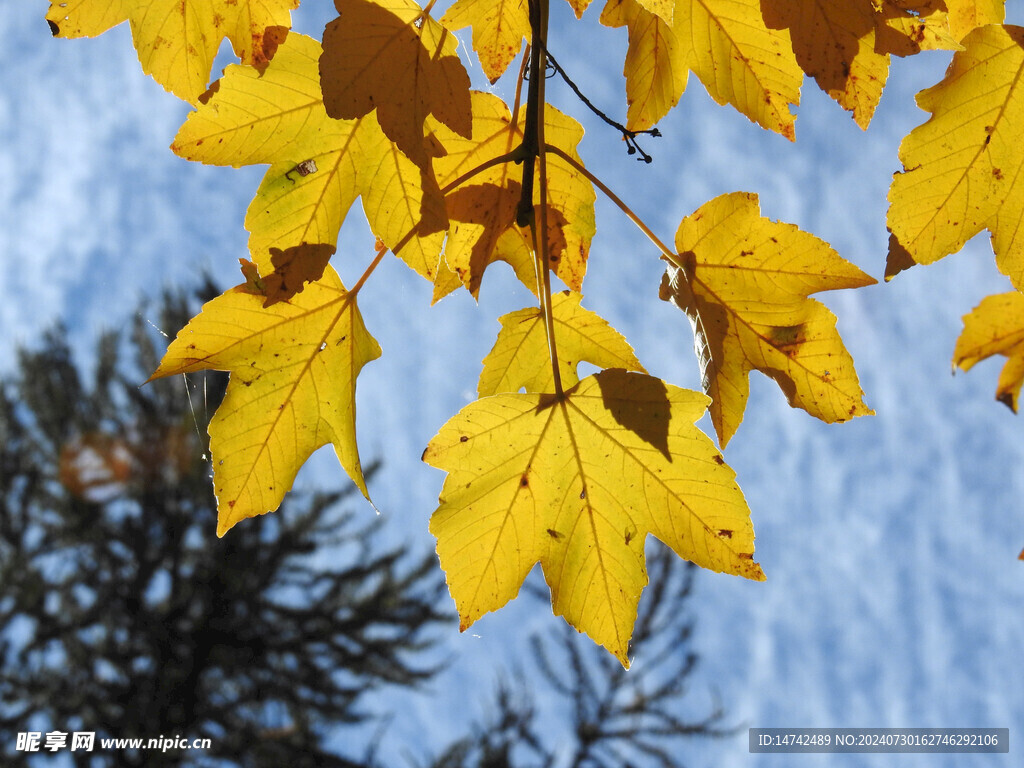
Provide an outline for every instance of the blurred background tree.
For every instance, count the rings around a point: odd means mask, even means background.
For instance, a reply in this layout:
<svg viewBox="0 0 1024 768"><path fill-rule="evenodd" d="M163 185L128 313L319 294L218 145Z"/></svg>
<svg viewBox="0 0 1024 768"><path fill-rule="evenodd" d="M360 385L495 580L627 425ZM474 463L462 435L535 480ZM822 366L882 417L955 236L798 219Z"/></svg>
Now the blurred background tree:
<svg viewBox="0 0 1024 768"><path fill-rule="evenodd" d="M515 671L512 682L499 683L489 718L479 723L432 762L430 768L526 768L530 766L569 768L682 768L693 765L698 748L692 737L719 738L737 734L737 729L724 726L724 711L720 705L702 706L690 700L689 680L699 660L692 645L693 620L686 609L697 569L660 544L648 548L647 566L651 582L640 603L630 649L637 662L627 671L611 660L606 652L563 623L557 636L533 636L529 669ZM553 698L561 716L568 718L568 727L562 731L544 727ZM531 598L544 601L550 600L546 589L532 589Z"/></svg>
<svg viewBox="0 0 1024 768"><path fill-rule="evenodd" d="M139 385L159 362L155 326L138 311L127 342L114 332L101 335L89 376L78 365L60 327L47 334L35 351L21 351L17 373L0 382L0 732L5 766L54 765L54 753L13 751L19 731L95 731L93 751L60 750L64 761L79 766L380 766L376 749L387 736L387 715L364 707L368 693L390 687L396 697L433 677L440 669L439 623L452 618L435 557L417 560L380 544L378 519L363 523L342 507L355 489L290 496L279 512L242 525L218 541L205 425L225 392L226 374L209 373ZM685 603L693 584L693 569L659 546L648 561L653 581L641 604L633 645L642 662L629 672L566 626L554 638L534 638L533 657L496 687L491 711L474 722L471 711L438 713L446 732L463 733L433 757L425 745L401 745L408 764L438 768L682 766L686 737L722 735L720 707L693 716L686 684L696 662ZM159 738L211 739L210 751L100 750L101 738ZM166 294L158 314L160 328L180 329L196 308L184 294Z"/></svg>
<svg viewBox="0 0 1024 768"><path fill-rule="evenodd" d="M16 733L39 721L45 729L94 731L100 737L210 737L213 748L203 758L227 758L239 766L345 766L357 764L324 746L336 726L366 720L359 703L366 692L384 685L411 686L429 677L435 669L420 658L433 641L430 629L444 616L443 583L431 558L416 563L374 544L375 522L359 523L342 506L350 491L291 497L282 510L215 540L216 513L206 443L206 422L224 394L226 374L199 375L139 385L159 362L152 331L140 312L131 330L132 360L123 360L123 345L115 332L101 336L90 382L81 374L59 328L47 335L38 351L22 352L18 374L0 387L0 621L4 665L0 680L0 729L4 746L14 747ZM71 753L79 765L114 765L197 764L187 753L113 752ZM192 314L181 295L164 297L159 323L161 328L179 329Z"/></svg>

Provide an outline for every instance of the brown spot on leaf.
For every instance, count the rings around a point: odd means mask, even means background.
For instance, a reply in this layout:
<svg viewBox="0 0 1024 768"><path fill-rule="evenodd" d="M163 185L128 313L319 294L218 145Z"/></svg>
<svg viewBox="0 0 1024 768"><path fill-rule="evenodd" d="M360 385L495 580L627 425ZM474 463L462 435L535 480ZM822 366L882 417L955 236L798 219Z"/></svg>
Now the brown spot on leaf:
<svg viewBox="0 0 1024 768"><path fill-rule="evenodd" d="M463 443L468 441L469 437L465 435L461 435L463 436L460 436L460 442L462 442Z"/></svg>
<svg viewBox="0 0 1024 768"><path fill-rule="evenodd" d="M725 538L731 539L733 535L734 531L727 529L721 529L717 532L720 537Z"/></svg>
<svg viewBox="0 0 1024 768"><path fill-rule="evenodd" d="M563 536L559 532L549 528L546 531L550 537L556 540L560 540Z"/></svg>
<svg viewBox="0 0 1024 768"><path fill-rule="evenodd" d="M520 481L520 487L529 487L529 482L527 474L522 474Z"/></svg>
<svg viewBox="0 0 1024 768"><path fill-rule="evenodd" d="M47 22L49 26L52 36L56 37L59 35L60 31L59 27L54 21L47 19Z"/></svg>
<svg viewBox="0 0 1024 768"><path fill-rule="evenodd" d="M713 459L716 463L720 465L724 465L725 463L724 457L720 455L716 454L713 458Z"/></svg>

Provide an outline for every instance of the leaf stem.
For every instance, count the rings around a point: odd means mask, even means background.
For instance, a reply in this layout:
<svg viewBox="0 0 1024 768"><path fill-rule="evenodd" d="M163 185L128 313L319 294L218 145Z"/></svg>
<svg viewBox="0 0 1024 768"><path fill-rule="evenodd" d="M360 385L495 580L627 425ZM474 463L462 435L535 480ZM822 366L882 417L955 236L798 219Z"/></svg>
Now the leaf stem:
<svg viewBox="0 0 1024 768"><path fill-rule="evenodd" d="M653 159L651 155L644 151L637 141L637 135L646 134L656 138L662 135L656 127L645 130L631 130L622 124L609 117L591 102L550 53L545 50L547 61L556 72L570 88L586 107L607 124L621 133L624 140L627 144L627 151L629 155L639 154L638 160L650 164Z"/></svg>
<svg viewBox="0 0 1024 768"><path fill-rule="evenodd" d="M519 156L517 148L511 151L495 157L482 163L468 171L446 185L440 190L443 195L446 195L475 176L495 166L511 162L516 162Z"/></svg>
<svg viewBox="0 0 1024 768"><path fill-rule="evenodd" d="M546 156L538 149L546 146L545 135L545 82L544 71L538 67L531 70L531 75L526 130L533 129L533 137L526 133L523 141L536 148L540 193L539 215L530 217L530 224L533 231L539 291L553 375L553 384L556 395L561 399L563 392L554 329L549 258L548 217L548 192ZM532 52L539 54L545 50L549 7L549 0L530 0L531 21L534 45L531 51L531 63L535 58ZM525 186L519 205L529 204L532 215L532 188L528 198ZM534 107L534 124L530 123L530 106ZM523 162L533 164L533 159L529 158ZM526 173L524 167L524 184Z"/></svg>
<svg viewBox="0 0 1024 768"><path fill-rule="evenodd" d="M367 280L381 262L389 249L387 245L378 240L377 248L375 257L359 279L348 291L348 296L354 299ZM396 251L402 247L409 238L408 236L396 247Z"/></svg>
<svg viewBox="0 0 1024 768"><path fill-rule="evenodd" d="M683 267L677 254L666 246L631 208L618 197L611 189L573 157L555 145L545 145L541 157L549 152L558 156L593 183L610 200L621 209L632 222L645 234L658 249L666 260L678 267Z"/></svg>
<svg viewBox="0 0 1024 768"><path fill-rule="evenodd" d="M531 58L532 45L527 44L526 50L523 57L518 75L512 112L512 125L517 128L519 121L519 114L521 105L522 85L526 78L527 69Z"/></svg>

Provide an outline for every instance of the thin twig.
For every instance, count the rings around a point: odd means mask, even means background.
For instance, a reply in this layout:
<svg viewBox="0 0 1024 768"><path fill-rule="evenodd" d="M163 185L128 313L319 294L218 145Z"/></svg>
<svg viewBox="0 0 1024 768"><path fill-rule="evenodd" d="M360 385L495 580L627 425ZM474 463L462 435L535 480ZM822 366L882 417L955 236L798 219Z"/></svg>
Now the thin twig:
<svg viewBox="0 0 1024 768"><path fill-rule="evenodd" d="M638 135L645 134L656 138L663 136L657 128L636 131L628 129L622 124L609 117L586 97L549 51L545 50L547 61L555 71L572 90L575 94L592 112L606 123L620 132L627 144L627 151L629 155L639 154L638 160L648 164L652 162L652 156L645 152L636 140Z"/></svg>
<svg viewBox="0 0 1024 768"><path fill-rule="evenodd" d="M511 151L488 160L471 169L443 187L441 190L442 195L446 195L475 176L495 166L511 162L516 162L518 157L518 150L515 149Z"/></svg>
<svg viewBox="0 0 1024 768"><path fill-rule="evenodd" d="M382 243L377 247L376 256L353 287L348 292L348 296L354 300L359 291L370 276L381 262L389 249L385 244ZM396 252L404 243L404 241L395 248ZM409 240L408 236L403 240Z"/></svg>

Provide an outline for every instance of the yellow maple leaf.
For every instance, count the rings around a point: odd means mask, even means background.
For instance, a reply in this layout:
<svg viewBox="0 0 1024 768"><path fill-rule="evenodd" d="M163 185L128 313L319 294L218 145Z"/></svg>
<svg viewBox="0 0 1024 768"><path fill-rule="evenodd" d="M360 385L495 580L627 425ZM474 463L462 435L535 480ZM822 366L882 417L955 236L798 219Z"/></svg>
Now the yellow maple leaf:
<svg viewBox="0 0 1024 768"><path fill-rule="evenodd" d="M442 196L433 177L424 173L385 137L373 114L354 120L330 119L323 106L318 69L321 46L309 37L291 33L263 74L249 67L230 65L207 97L187 119L172 144L172 151L185 158L209 164L238 166L267 163L271 165L247 213L251 256L265 275L275 268L271 261L271 248L285 250L305 243L336 244L339 229L352 203L361 196L365 213L374 234L426 279L455 288L459 279L447 269L440 254L447 224ZM316 169L302 174L301 166Z"/></svg>
<svg viewBox="0 0 1024 768"><path fill-rule="evenodd" d="M764 21L768 27L790 31L795 55L802 69L818 83L819 87L851 113L860 128L866 128L870 122L887 80L890 55L906 56L930 48L957 48L956 38L949 34L945 0L844 0L840 2L809 2L805 0L761 0Z"/></svg>
<svg viewBox="0 0 1024 768"><path fill-rule="evenodd" d="M457 0L442 16L440 23L454 30L472 26L472 42L485 75L493 85L519 53L524 39L529 43L531 36L527 0Z"/></svg>
<svg viewBox="0 0 1024 768"><path fill-rule="evenodd" d="M429 114L460 135L469 138L471 129L470 98L470 80L458 57L456 38L428 15L414 0L335 0L339 16L326 26L319 68L324 104L330 117L345 119L361 118L374 111L385 135L422 169L431 158L444 154L444 150L432 136L424 137L424 124Z"/></svg>
<svg viewBox="0 0 1024 768"><path fill-rule="evenodd" d="M283 40L291 25L290 11L298 6L298 0L52 0L46 17L55 36L69 38L96 36L125 21L129 21L134 42L143 70L169 91L184 100L194 104L207 87L214 59L224 38L230 40L236 54L243 63L263 68L272 57L278 43Z"/></svg>
<svg viewBox="0 0 1024 768"><path fill-rule="evenodd" d="M836 329L836 317L824 306L807 295L824 290L861 287L877 282L842 258L824 242L790 224L775 222L760 216L757 195L737 192L714 198L681 222L675 240L680 266L668 266L660 294L688 314L693 326L704 391L712 397L710 412L721 445L725 447L742 421L749 390L748 373L756 368L776 381L791 404L830 424L873 413L862 401L863 394L850 356Z"/></svg>
<svg viewBox="0 0 1024 768"><path fill-rule="evenodd" d="M976 363L995 355L1005 356L1007 360L999 376L996 393L996 399L1008 406L1014 413L1018 413L1019 397L1024 377L1024 294L1015 291L986 297L971 313L964 316L964 329L957 341L953 356L953 365L968 372Z"/></svg>
<svg viewBox="0 0 1024 768"><path fill-rule="evenodd" d="M263 308L263 296L254 294L248 284L239 285L211 301L176 335L153 378L210 369L231 371L227 392L209 427L218 509L218 537L242 519L276 510L303 463L318 448L331 442L344 469L368 499L355 438L355 380L362 366L380 356L380 348L363 324L354 296L347 292L334 270L328 267L322 278L291 299Z"/></svg>
<svg viewBox="0 0 1024 768"><path fill-rule="evenodd" d="M1005 16L1005 0L947 0L948 28L954 39L961 40L973 29L990 24L1001 24Z"/></svg>
<svg viewBox="0 0 1024 768"><path fill-rule="evenodd" d="M495 344L485 359L478 385L479 397L508 392L516 393L523 387L527 393L554 392L543 313L540 308L532 307L507 314L498 319L502 326ZM598 315L581 307L581 294L565 291L552 295L552 311L561 383L566 389L578 383L577 365L581 362L588 362L600 368L617 368L646 373L625 338Z"/></svg>
<svg viewBox="0 0 1024 768"><path fill-rule="evenodd" d="M707 401L703 395L674 387L646 375L611 369L585 379L560 397L542 394L500 394L471 403L445 424L424 452L424 462L448 472L430 527L464 630L485 613L499 608L516 595L524 578L539 560L552 593L552 609L628 665L628 646L640 594L647 580L643 554L647 533L653 534L682 557L710 569L762 580L765 576L753 559L754 536L748 508L732 472L708 438L692 424L704 413Z"/></svg>
<svg viewBox="0 0 1024 768"><path fill-rule="evenodd" d="M788 32L768 29L762 19L759 0L675 0L673 14L666 16L656 14L637 0L607 0L600 21L609 27L628 27L629 43L624 69L628 101L627 126L632 130L647 130L677 104L687 84L689 69L694 72L719 104L730 104L759 125L794 140L794 118L789 107L798 103L803 74L792 52Z"/></svg>
<svg viewBox="0 0 1024 768"><path fill-rule="evenodd" d="M988 26L976 29L963 40L965 50L956 53L943 81L917 95L918 106L932 114L928 121L914 129L900 145L900 159L906 171L895 174L889 193L888 227L892 234L886 274L887 280L912 263L929 264L960 250L969 239L985 228L991 232L997 265L1018 290L1024 290L1024 229L1019 225L1024 215L1024 123L1024 27Z"/></svg>
<svg viewBox="0 0 1024 768"><path fill-rule="evenodd" d="M527 287L536 291L530 232L514 225L515 209L520 197L522 166L507 162L475 175L468 184L448 195L451 227L445 249L446 265L459 274L467 288L476 297L485 268L496 260L507 260ZM550 256L554 273L573 290L580 290L585 273L590 244L595 232L595 191L589 180L561 158L550 154L547 158ZM523 140L522 125L513 118L505 102L493 94L472 92L473 138L468 140L450 132L438 132L448 153L434 162L438 184L444 187L476 168L515 149ZM548 105L545 110L545 137L547 144L558 147L579 162L577 147L583 136L583 129L577 121ZM538 184L534 191L534 204L540 204L540 189Z"/></svg>

